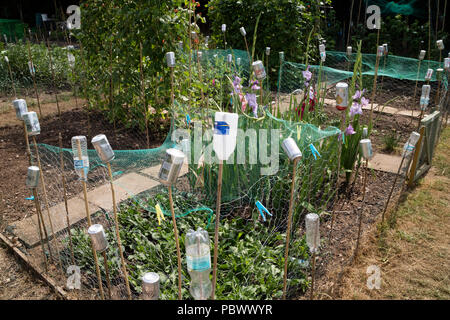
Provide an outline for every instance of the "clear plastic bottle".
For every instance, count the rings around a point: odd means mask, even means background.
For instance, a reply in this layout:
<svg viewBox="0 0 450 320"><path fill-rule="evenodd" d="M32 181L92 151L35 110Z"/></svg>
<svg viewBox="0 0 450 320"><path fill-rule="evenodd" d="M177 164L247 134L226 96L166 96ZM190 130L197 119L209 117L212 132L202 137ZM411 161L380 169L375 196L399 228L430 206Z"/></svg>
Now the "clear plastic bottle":
<svg viewBox="0 0 450 320"><path fill-rule="evenodd" d="M191 276L190 294L197 300L206 300L211 296L212 290L212 284L209 277L211 268L210 242L208 232L201 228L199 228L195 231L193 230L189 230L186 236L186 249L187 265L188 271Z"/></svg>
<svg viewBox="0 0 450 320"><path fill-rule="evenodd" d="M404 175L406 174L409 168L411 158L412 158L415 147L417 143L420 138L420 134L416 132L412 132L409 139L408 140L404 145L402 157L404 157L403 164L401 170L401 174Z"/></svg>
<svg viewBox="0 0 450 320"><path fill-rule="evenodd" d="M89 170L89 159L87 149L87 140L85 136L75 136L71 139L73 155L74 163L74 167L77 173L81 179L86 181Z"/></svg>

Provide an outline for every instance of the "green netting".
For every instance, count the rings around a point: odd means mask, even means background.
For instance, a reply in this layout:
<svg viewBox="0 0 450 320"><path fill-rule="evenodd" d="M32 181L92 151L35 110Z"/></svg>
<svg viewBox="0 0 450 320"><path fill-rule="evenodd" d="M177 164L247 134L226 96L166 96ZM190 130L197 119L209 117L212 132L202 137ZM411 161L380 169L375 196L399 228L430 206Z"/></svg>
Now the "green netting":
<svg viewBox="0 0 450 320"><path fill-rule="evenodd" d="M379 62L378 72L378 76L380 80L384 77L399 80L411 81L414 86L415 81L424 82L426 74L428 69L433 69L433 75L431 79L433 83L437 81L436 74L436 69L443 68L443 62L425 60L421 61L417 59L403 57L392 55L386 57L382 57ZM329 85L352 78L353 72L353 65L356 58L356 53L349 56L345 52L328 51L325 62L323 66L313 65L309 66L311 72L317 75L320 68L322 73L322 79ZM306 65L292 62L284 61L280 70L280 78L278 90L283 93L289 93L303 87L303 79L301 71L306 70ZM363 72L363 76L375 76L376 54L362 54ZM447 89L448 83L447 74L443 73L442 85Z"/></svg>
<svg viewBox="0 0 450 320"><path fill-rule="evenodd" d="M23 21L18 20L6 19L0 19L0 34L2 35L6 35L11 43L17 36L17 39L22 39L24 35L24 30L25 24L21 22Z"/></svg>

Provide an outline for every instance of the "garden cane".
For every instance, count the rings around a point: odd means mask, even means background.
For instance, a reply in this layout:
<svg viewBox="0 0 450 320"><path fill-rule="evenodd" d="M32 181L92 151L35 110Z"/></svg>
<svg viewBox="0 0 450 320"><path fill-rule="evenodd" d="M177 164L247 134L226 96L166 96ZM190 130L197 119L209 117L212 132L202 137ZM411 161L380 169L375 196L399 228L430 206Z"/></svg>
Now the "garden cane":
<svg viewBox="0 0 450 320"><path fill-rule="evenodd" d="M368 123L372 123L373 113L373 107L376 94L377 84L378 71L380 59L383 56L384 52L384 47L382 46L378 46L376 60L374 75L374 79L372 91L371 103L370 122Z"/></svg>
<svg viewBox="0 0 450 320"><path fill-rule="evenodd" d="M367 178L368 162L373 156L371 141L370 139L363 139L359 142L362 157L365 161L365 165L363 179L363 195L361 209L360 207L358 218L358 233L355 251L353 257L356 258L358 251L362 228L362 222L365 199L366 191Z"/></svg>
<svg viewBox="0 0 450 320"><path fill-rule="evenodd" d="M340 127L341 135L341 139L339 140L338 161L337 174L336 183L335 187L338 187L340 171L341 158L343 139L344 141L344 130L346 118L346 113L345 111L348 107L348 83L341 82L336 84L336 109L342 112L342 117ZM331 241L332 237L333 228L335 219L335 210L333 210L331 216L331 222L329 238L329 242Z"/></svg>
<svg viewBox="0 0 450 320"><path fill-rule="evenodd" d="M164 161L161 166L158 177L161 183L167 186L168 190L170 207L171 212L174 231L176 246L177 253L178 271L178 299L181 300L182 298L182 287L181 254L179 241L178 232L174 210L173 200L172 193L172 187L175 183L177 179L184 162L185 154L181 151L173 148L166 150L166 157Z"/></svg>
<svg viewBox="0 0 450 320"><path fill-rule="evenodd" d="M72 146L74 158L74 166L77 173L80 176L83 187L84 201L88 227L92 225L87 197L87 188L86 183L87 177L87 173L89 166L89 162L87 154L87 142L85 136L76 136L72 138ZM95 264L98 283L101 299L104 300L104 295L103 288L98 260L97 256L96 251L93 244L91 242L91 246ZM83 148L81 147L83 142Z"/></svg>
<svg viewBox="0 0 450 320"><path fill-rule="evenodd" d="M39 199L38 201L37 188L39 183L39 179L40 171L38 167L34 166L30 166L27 171L26 186L32 189L36 211L38 223L38 229L40 238L40 242L44 260L46 273L48 270L48 265L47 258L45 252L44 245L43 234L41 226L42 212L41 214Z"/></svg>
<svg viewBox="0 0 450 320"><path fill-rule="evenodd" d="M215 115L213 142L213 148L219 161L219 166L217 190L216 211L215 233L214 242L213 276L212 281L212 300L215 300L215 295L217 276L218 245L219 237L218 233L219 231L220 218L221 200L222 181L223 169L223 161L226 161L234 151L236 147L238 120L238 114L234 113L216 112Z"/></svg>
<svg viewBox="0 0 450 320"><path fill-rule="evenodd" d="M305 218L306 240L308 246L312 255L311 283L310 300L314 300L314 293L316 261L316 254L319 248L320 244L320 219L318 215L314 213L308 213Z"/></svg>
<svg viewBox="0 0 450 320"><path fill-rule="evenodd" d="M294 203L295 181L297 164L302 158L302 154L297 145L294 139L288 138L283 141L282 146L283 149L288 156L289 160L293 162L293 167L291 187L288 218L287 225L285 250L284 263L283 290L283 294L282 299L286 299L287 279L288 259L290 239L292 220L292 218Z"/></svg>
<svg viewBox="0 0 450 320"><path fill-rule="evenodd" d="M403 153L401 162L400 164L396 175L391 189L387 200L382 214L382 224L384 224L384 219L389 203L395 187L397 180L399 176L405 160L408 159L408 163L406 167L405 174L405 176L411 160L412 152L413 152L418 141L420 137L420 134L416 132L412 132L410 137L403 149Z"/></svg>
<svg viewBox="0 0 450 320"><path fill-rule="evenodd" d="M140 46L140 70L141 90L141 97L144 108L145 124L146 135L147 149L150 149L149 135L148 118L148 109L146 104L145 89L144 75L143 66L143 51L142 42L141 40L139 44Z"/></svg>
<svg viewBox="0 0 450 320"><path fill-rule="evenodd" d="M27 44L29 60L29 64L30 72L32 76L34 88L35 93L38 105L40 117L42 118L42 112L40 102L40 100L37 88L35 76L35 69L31 53L30 44L28 40Z"/></svg>
<svg viewBox="0 0 450 320"><path fill-rule="evenodd" d="M17 94L15 85L12 73L11 67L9 62L9 58L6 56L5 55L5 60L7 63L10 76L12 86L15 98L17 99Z"/></svg>
<svg viewBox="0 0 450 320"><path fill-rule="evenodd" d="M118 248L122 266L123 277L125 282L128 298L130 301L132 297L128 278L127 266L123 254L121 241L119 229L119 223L117 213L116 199L115 194L112 171L110 162L116 157L105 135L101 134L94 137L91 141L98 155L102 161L107 164L108 173L109 177L112 196L113 210L116 236Z"/></svg>
<svg viewBox="0 0 450 320"><path fill-rule="evenodd" d="M69 244L71 256L72 264L76 266L74 255L72 237L70 225L69 214L67 195L67 188L65 175L64 170L64 160L62 142L62 136L60 132L58 136L59 141L60 155L60 161L61 177L63 185L63 192L66 215L66 218L67 228L69 235Z"/></svg>
<svg viewBox="0 0 450 320"><path fill-rule="evenodd" d="M16 99L13 101L13 105L15 109L17 119L21 121L23 128L24 136L26 144L26 151L28 159L29 165L30 166L32 166L31 150L30 149L28 134L26 124L23 118L23 114L28 113L27 102L23 99Z"/></svg>
<svg viewBox="0 0 450 320"><path fill-rule="evenodd" d="M52 56L52 52L49 44L48 37L47 40L47 46L49 58L50 67L52 71L52 81L54 86L56 87L55 76L55 72L53 66ZM58 113L58 116L61 117L61 112L59 104L58 95L56 89L55 90L55 96Z"/></svg>
<svg viewBox="0 0 450 320"><path fill-rule="evenodd" d="M88 227L88 233L91 239L91 243L93 250L95 261L97 258L97 252L101 253L104 259L104 263L109 297L111 300L111 285L110 280L108 263L106 253L108 246L108 241L107 241L103 226L99 224L94 224ZM98 281L101 283L101 276Z"/></svg>

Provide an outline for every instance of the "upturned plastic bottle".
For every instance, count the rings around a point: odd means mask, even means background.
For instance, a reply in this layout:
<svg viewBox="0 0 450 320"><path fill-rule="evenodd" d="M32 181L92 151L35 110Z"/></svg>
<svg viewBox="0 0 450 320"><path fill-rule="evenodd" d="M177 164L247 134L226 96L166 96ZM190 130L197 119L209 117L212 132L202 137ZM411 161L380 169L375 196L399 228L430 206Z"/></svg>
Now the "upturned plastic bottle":
<svg viewBox="0 0 450 320"><path fill-rule="evenodd" d="M211 296L212 290L212 284L210 278L209 278L211 267L210 244L208 232L201 228L199 228L195 231L193 230L189 230L186 236L186 249L187 265L188 271L191 277L190 294L197 300L206 300Z"/></svg>

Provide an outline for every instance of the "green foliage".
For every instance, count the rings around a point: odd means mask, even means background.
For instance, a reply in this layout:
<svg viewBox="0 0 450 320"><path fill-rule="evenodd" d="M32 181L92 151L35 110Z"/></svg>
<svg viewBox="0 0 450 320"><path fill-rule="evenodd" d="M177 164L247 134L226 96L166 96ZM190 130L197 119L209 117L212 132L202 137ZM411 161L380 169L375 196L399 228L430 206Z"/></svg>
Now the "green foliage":
<svg viewBox="0 0 450 320"><path fill-rule="evenodd" d="M46 45L42 44L31 44L30 48L36 73L36 79L37 85L47 88L52 87L67 88L72 81L72 70L69 66L66 49L56 46L51 46L52 62L55 73L55 80L53 83L48 49ZM33 82L32 77L29 71L28 63L29 59L27 44L18 43L16 44L9 44L0 55L0 90L12 92L11 80L7 63L4 57L8 56L12 74L16 88L21 87L33 87ZM71 53L77 58L79 57L75 49Z"/></svg>
<svg viewBox="0 0 450 320"><path fill-rule="evenodd" d="M347 128L350 124L355 132L354 134L342 134L345 141L343 141L341 156L341 164L346 174L346 178L347 184L350 180L351 174L353 172L355 164L358 159L359 151L359 142L362 138L363 126L360 122L360 115L356 114L353 118L350 114L350 107L345 111L345 119L341 128ZM352 106L354 101L353 97L358 90L363 91L362 63L361 46L361 42L358 42L357 52L351 84L349 86L349 106ZM372 127L372 123L369 122L368 127L368 133L370 134ZM360 103L360 98L359 100L354 102Z"/></svg>
<svg viewBox="0 0 450 320"><path fill-rule="evenodd" d="M428 21L422 24L419 20L414 20L410 17L398 14L399 15L385 16L382 17L379 44L389 43L389 53L399 56L417 58L420 50L427 50L427 54L426 59L428 59ZM352 34L352 39L350 45L356 46L361 39L364 45L362 49L363 53L376 53L377 37L377 31L375 30L368 33L364 20L364 24L358 25ZM433 26L431 31L432 35L431 42L431 60L439 60L439 51L436 46L436 39L443 39L445 43L449 38L448 32L442 32L440 27L436 38L434 26Z"/></svg>
<svg viewBox="0 0 450 320"><path fill-rule="evenodd" d="M212 23L212 38L220 49L224 47L224 36L221 30L221 24L227 24L226 36L227 48L231 47L244 50L246 49L244 40L239 31L240 27L244 27L247 33L247 41L249 41L248 37L254 34L255 28L254 21L260 16L257 39L254 46L255 58L266 60L264 51L267 46L271 47L271 54L269 58L271 79L276 80L276 69L279 65L278 52L285 51L285 60L294 61L304 61L309 57L317 57L317 46L312 46L307 50L307 41L312 27L313 31L312 37L318 37L318 23L320 14L318 3L300 0L262 0L246 1L224 0L210 0L208 14Z"/></svg>
<svg viewBox="0 0 450 320"><path fill-rule="evenodd" d="M164 117L163 110L168 108L170 104L170 71L166 64L165 57L166 52L175 51L178 41L186 42L188 26L188 9L181 9L182 1L178 0L164 1L153 1L139 0L135 1L117 0L107 2L100 0L81 2L82 28L76 35L83 47L83 71L87 84L85 93L89 99L90 107L105 111L111 121L123 122L127 126L139 126L142 130L145 126L145 119L157 122ZM140 43L143 47L143 83L141 79L140 58ZM142 92L142 83L144 88Z"/></svg>
<svg viewBox="0 0 450 320"><path fill-rule="evenodd" d="M281 297L284 247L285 235L274 230L265 230L266 226L258 222L236 218L222 219L219 235L219 263L216 295L218 299L269 299ZM165 213L170 212L167 191L162 190L144 202L136 201L122 206L118 214L121 230L121 237L128 263L130 284L135 292L141 293L141 276L148 271L159 272L161 279L160 299L177 299L177 254L171 218L167 217L159 227L156 217L154 207L159 203ZM209 215L198 212L177 219L183 265L183 299L191 297L188 292L190 276L185 267L185 255L184 236L189 229L206 228ZM289 266L291 271L289 283L295 292L306 289L309 284L305 272L298 265L298 259L308 259L308 250L303 237L293 240L289 256L296 259ZM73 231L73 238L78 265L94 279L95 273L89 239L83 230ZM176 193L174 199L175 212L177 216L188 208L192 208L199 201L191 194L180 194ZM111 249L116 245L112 243L114 230L106 230ZM114 276L118 276L118 266L115 262L110 265ZM211 241L211 249L213 244L214 224L208 227ZM110 256L114 258L114 250L110 250Z"/></svg>
<svg viewBox="0 0 450 320"><path fill-rule="evenodd" d="M398 145L399 139L397 134L395 133L397 132L391 132L383 138L384 145L384 149L385 151L390 153L394 151Z"/></svg>

